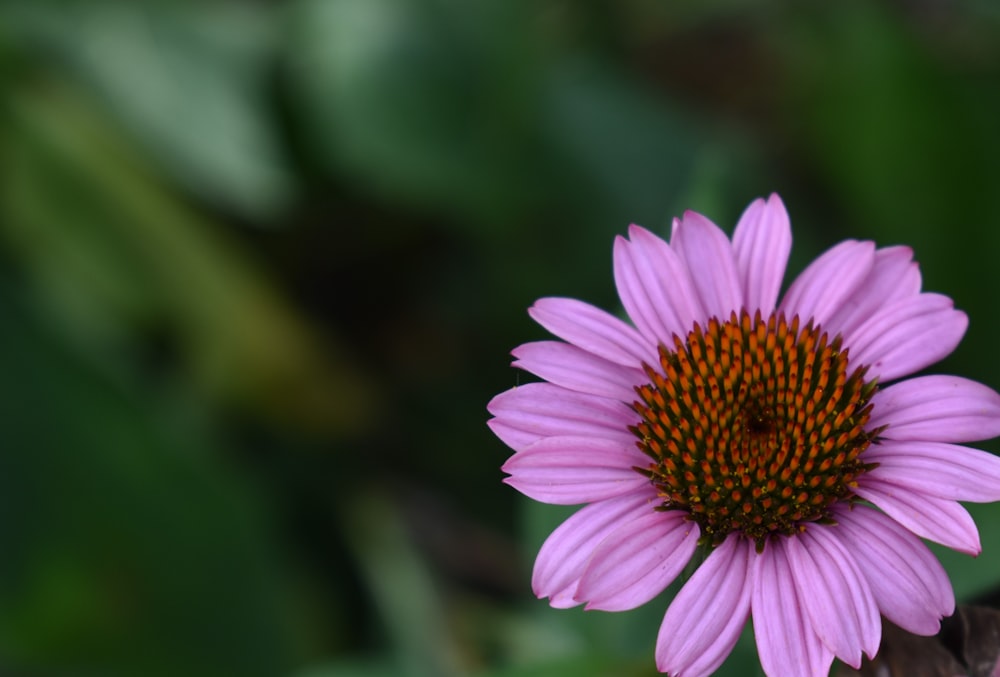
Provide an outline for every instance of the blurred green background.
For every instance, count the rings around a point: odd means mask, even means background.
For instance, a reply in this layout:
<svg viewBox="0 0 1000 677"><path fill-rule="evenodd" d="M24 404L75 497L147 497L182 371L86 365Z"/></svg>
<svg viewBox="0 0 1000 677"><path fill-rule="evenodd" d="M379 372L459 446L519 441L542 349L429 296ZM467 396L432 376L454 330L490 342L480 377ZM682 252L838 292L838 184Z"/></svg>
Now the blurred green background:
<svg viewBox="0 0 1000 677"><path fill-rule="evenodd" d="M790 273L845 236L913 245L928 289L949 294L972 318L966 341L937 371L959 373L1000 387L997 257L1000 243L1000 10L992 0L794 1L538 0L0 1L0 675L453 676L652 675L654 641L667 597L622 615L553 610L530 595L530 566L541 540L570 510L534 504L499 482L507 450L485 427L487 400L523 378L509 368L509 349L544 335L524 311L540 295L569 295L615 309L610 242L633 221L665 233L672 216L693 207L729 229L750 199L778 190L791 212L796 241ZM963 601L994 589L1000 576L1000 509L974 506L985 548L979 559L941 552ZM723 669L727 675L758 674L750 636Z"/></svg>

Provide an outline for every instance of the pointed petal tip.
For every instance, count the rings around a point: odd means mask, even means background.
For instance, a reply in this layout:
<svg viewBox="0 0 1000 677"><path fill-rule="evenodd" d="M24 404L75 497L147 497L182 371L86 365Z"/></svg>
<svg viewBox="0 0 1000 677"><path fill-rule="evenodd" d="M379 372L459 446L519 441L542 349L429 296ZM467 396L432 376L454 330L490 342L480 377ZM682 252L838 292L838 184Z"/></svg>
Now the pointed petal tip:
<svg viewBox="0 0 1000 677"><path fill-rule="evenodd" d="M953 322L954 322L956 326L961 325L961 331L959 333L963 336L969 325L969 316L963 311L958 309L954 309L954 305L952 301L952 305L954 316Z"/></svg>
<svg viewBox="0 0 1000 677"><path fill-rule="evenodd" d="M728 317L729 313L745 305L740 271L737 265L732 244L728 236L710 219L696 212L686 211L682 220L681 226L672 237L671 246L685 264L689 272L694 296L707 316Z"/></svg>
<svg viewBox="0 0 1000 677"><path fill-rule="evenodd" d="M830 529L821 528L808 530L788 543L792 576L801 600L814 630L824 644L841 660L857 669L860 665L862 653L873 655L878 649L881 639L881 627L877 603L864 575L841 539Z"/></svg>
<svg viewBox="0 0 1000 677"><path fill-rule="evenodd" d="M541 310L543 313L546 306L547 299L552 297L542 297L535 300L527 309L527 314L537 322L536 314Z"/></svg>
<svg viewBox="0 0 1000 677"><path fill-rule="evenodd" d="M655 656L658 669L669 674L696 675L708 675L718 668L733 649L750 614L750 551L747 543L732 535L710 554L683 586L668 607L658 634ZM681 627L685 632L676 632Z"/></svg>
<svg viewBox="0 0 1000 677"><path fill-rule="evenodd" d="M682 226L690 224L694 224L700 227L704 227L708 226L720 230L716 224L708 217L696 211L688 209L683 212L678 224Z"/></svg>
<svg viewBox="0 0 1000 677"><path fill-rule="evenodd" d="M771 193L766 202L766 207L771 213L772 217L776 217L782 222L790 222L790 218L785 203L777 193Z"/></svg>
<svg viewBox="0 0 1000 677"><path fill-rule="evenodd" d="M637 237L641 238L645 236L649 236L656 237L656 235L646 228L638 224L630 223L627 230L629 240L633 240Z"/></svg>
<svg viewBox="0 0 1000 677"><path fill-rule="evenodd" d="M494 417L487 420L487 425L492 426L495 417L505 410L510 399L514 397L517 389L525 386L515 386L499 393L492 397L486 405L486 411Z"/></svg>
<svg viewBox="0 0 1000 677"><path fill-rule="evenodd" d="M495 415L493 417L489 418L486 422L487 427L496 435L497 426L501 426L503 425L498 423ZM491 403L487 405L487 410L494 403L491 399ZM491 415L495 412L490 411Z"/></svg>
<svg viewBox="0 0 1000 677"><path fill-rule="evenodd" d="M969 539L969 542L957 544L946 544L949 548L970 556L976 559L982 552L982 548L977 529L975 540Z"/></svg>
<svg viewBox="0 0 1000 677"><path fill-rule="evenodd" d="M972 517L962 505L956 501L937 497L923 492L916 492L883 480L865 477L854 491L857 495L873 504L901 525L916 535L935 542L962 553L977 556L982 550L978 529Z"/></svg>

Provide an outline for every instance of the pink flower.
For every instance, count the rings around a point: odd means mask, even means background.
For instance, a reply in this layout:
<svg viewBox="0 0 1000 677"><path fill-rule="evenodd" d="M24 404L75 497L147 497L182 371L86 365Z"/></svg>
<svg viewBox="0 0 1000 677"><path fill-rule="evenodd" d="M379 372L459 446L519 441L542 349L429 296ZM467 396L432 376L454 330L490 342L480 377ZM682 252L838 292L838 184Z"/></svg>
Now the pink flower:
<svg viewBox="0 0 1000 677"><path fill-rule="evenodd" d="M921 292L920 274L908 247L876 248L872 242L844 241L817 258L778 299L792 240L788 216L779 197L752 202L737 224L732 241L706 217L690 211L674 223L669 243L636 225L614 243L614 277L622 303L634 327L589 304L565 298L542 298L528 312L562 341L531 342L515 349L515 365L545 380L502 392L489 404L491 429L516 452L503 467L507 483L535 500L556 504L587 504L552 533L536 558L533 589L553 606L617 611L635 608L656 596L677 577L700 547L707 556L667 608L656 646L656 664L661 671L684 677L710 674L724 661L751 616L762 666L768 675L826 675L835 656L854 667L880 648L880 614L908 631L929 636L954 609L953 591L943 569L921 537L973 555L981 551L976 525L957 501L1000 501L1000 457L956 444L1000 435L1000 395L980 383L953 376L923 376L899 380L949 355L963 336L968 320L945 296Z"/></svg>

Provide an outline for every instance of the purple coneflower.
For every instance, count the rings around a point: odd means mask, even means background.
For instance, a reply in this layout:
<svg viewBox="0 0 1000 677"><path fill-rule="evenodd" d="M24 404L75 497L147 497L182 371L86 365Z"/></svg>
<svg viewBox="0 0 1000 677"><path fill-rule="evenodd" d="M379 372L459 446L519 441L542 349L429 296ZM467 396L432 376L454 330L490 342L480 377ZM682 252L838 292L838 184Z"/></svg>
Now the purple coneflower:
<svg viewBox="0 0 1000 677"><path fill-rule="evenodd" d="M536 321L563 341L530 342L514 350L515 364L547 381L512 388L489 403L492 430L516 452L505 464L506 482L534 500L555 504L587 504L552 533L538 553L531 584L553 606L617 611L637 607L664 591L700 549L707 555L667 608L656 643L657 668L677 677L708 675L724 661L751 616L761 662L767 675L826 675L835 656L854 667L880 648L880 614L913 634L932 635L955 605L947 574L920 537L975 555L981 550L975 523L957 501L1000 501L1000 457L956 444L1000 435L1000 395L984 385L955 376L923 376L898 381L950 354L966 330L967 318L946 296L921 292L921 278L909 247L876 248L872 242L843 241L810 264L777 302L791 244L790 220L778 195L752 202L737 224L732 241L706 217L690 211L674 223L669 243L637 225L614 243L614 279L632 326L589 304L566 298L542 298L528 311Z"/></svg>

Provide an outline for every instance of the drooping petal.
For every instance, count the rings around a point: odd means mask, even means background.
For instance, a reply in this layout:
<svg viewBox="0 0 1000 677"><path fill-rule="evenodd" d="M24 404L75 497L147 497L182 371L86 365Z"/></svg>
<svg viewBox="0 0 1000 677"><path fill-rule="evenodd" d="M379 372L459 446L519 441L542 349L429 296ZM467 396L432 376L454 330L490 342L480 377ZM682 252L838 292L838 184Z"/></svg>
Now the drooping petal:
<svg viewBox="0 0 1000 677"><path fill-rule="evenodd" d="M870 272L874 259L874 244L849 240L836 245L822 254L805 269L791 284L779 307L789 319L797 314L803 323L811 319L821 326L841 308L845 300L849 299Z"/></svg>
<svg viewBox="0 0 1000 677"><path fill-rule="evenodd" d="M580 604L574 598L578 583L596 546L615 530L652 511L657 504L655 493L651 488L646 491L639 491L622 496L590 504L576 512L551 533L542 546L535 561L532 577L532 589L539 598L549 597L552 607L567 608Z"/></svg>
<svg viewBox="0 0 1000 677"><path fill-rule="evenodd" d="M1000 457L987 452L958 445L928 442L883 440L867 449L864 455L865 463L880 463L878 467L866 473L872 478L878 479L925 494L958 501L985 502L1000 501Z"/></svg>
<svg viewBox="0 0 1000 677"><path fill-rule="evenodd" d="M941 618L954 612L955 604L954 594L946 572L937 559L918 537L887 516L864 505L836 510L835 517L839 524L834 529L838 537L851 552L870 586L881 613L893 623L914 634L929 636L939 632Z"/></svg>
<svg viewBox="0 0 1000 677"><path fill-rule="evenodd" d="M859 478L858 486L854 490L857 495L869 501L915 534L967 554L977 555L982 551L977 528L970 514L956 501L920 493L885 481L870 477L866 474Z"/></svg>
<svg viewBox="0 0 1000 677"><path fill-rule="evenodd" d="M818 525L787 539L787 552L799 598L803 603L812 627L823 643L839 658L852 667L860 668L862 652L873 658L880 644L881 630L878 608L867 581L852 556L827 527Z"/></svg>
<svg viewBox="0 0 1000 677"><path fill-rule="evenodd" d="M869 430L888 425L882 436L889 439L943 442L965 442L989 439L1000 435L1000 394L983 384L956 376L931 375L907 379L876 392L872 399L873 409L869 423Z"/></svg>
<svg viewBox="0 0 1000 677"><path fill-rule="evenodd" d="M538 300L528 311L533 319L553 334L576 346L610 361L635 368L644 362L654 364L658 358L656 348L637 331L618 318L589 304L574 299L550 297Z"/></svg>
<svg viewBox="0 0 1000 677"><path fill-rule="evenodd" d="M743 304L743 294L731 243L721 229L704 216L695 212L687 211L674 231L670 245L677 253L690 272L695 291L708 318L713 316L725 321L733 311L739 311Z"/></svg>
<svg viewBox="0 0 1000 677"><path fill-rule="evenodd" d="M749 613L751 588L749 560L751 545L737 534L732 534L713 551L681 589L670 605L664 617L657 639L656 662L660 671L685 677L698 677L710 674L721 665L736 643Z"/></svg>
<svg viewBox="0 0 1000 677"><path fill-rule="evenodd" d="M894 246L876 250L872 268L867 278L860 284L852 295L843 301L839 310L825 322L824 326L831 335L841 334L847 338L863 323L878 313L879 309L905 298L919 294L921 287L921 277L918 265L914 262L912 249L905 246Z"/></svg>
<svg viewBox="0 0 1000 677"><path fill-rule="evenodd" d="M647 602L664 590L684 568L694 553L700 533L698 525L686 519L687 513L680 511L651 511L625 524L605 538L597 547L580 581L576 594L577 599L589 602L586 608L613 611L632 609Z"/></svg>
<svg viewBox="0 0 1000 677"><path fill-rule="evenodd" d="M503 480L529 497L541 502L564 505L580 504L603 500L628 493L649 485L649 479L634 470L635 466L646 467L650 460L635 448L634 444L588 437L566 437L545 438L515 454L502 466L502 470L512 476Z"/></svg>
<svg viewBox="0 0 1000 677"><path fill-rule="evenodd" d="M512 353L517 359L513 362L514 366L530 372L550 382L575 391L613 398L629 403L635 400L634 386L647 382L648 378L640 369L627 367L607 361L577 347L558 341L539 341L520 345Z"/></svg>
<svg viewBox="0 0 1000 677"><path fill-rule="evenodd" d="M757 308L766 317L776 306L792 244L792 237L789 217L783 203L777 194L772 194L767 200L757 199L744 211L734 231L732 245L743 293L744 307L752 317Z"/></svg>
<svg viewBox="0 0 1000 677"><path fill-rule="evenodd" d="M516 452L543 438L568 435L589 436L625 442L636 440L627 427L636 423L637 416L632 409L621 401L574 391L548 383L530 383L507 390L493 398L486 408L496 417L487 422L497 436Z"/></svg>
<svg viewBox="0 0 1000 677"><path fill-rule="evenodd" d="M921 294L907 298L881 309L849 336L845 336L844 345L850 348L851 363L869 365L868 379L877 378L884 382L913 373L942 359L957 347L968 325L966 314L955 309L950 298L937 294Z"/></svg>
<svg viewBox="0 0 1000 677"><path fill-rule="evenodd" d="M632 225L629 230L631 242L621 237L616 239L614 247L614 276L619 295L629 316L649 342L670 344L673 335L685 335L697 320L703 319L687 270L677 256L663 240L641 227Z"/></svg>
<svg viewBox="0 0 1000 677"><path fill-rule="evenodd" d="M824 677L828 675L834 654L819 638L806 615L801 597L796 588L786 550L785 537L770 540L761 554L753 558L753 589L751 603L753 626L762 667L769 677L783 677L791 674Z"/></svg>

